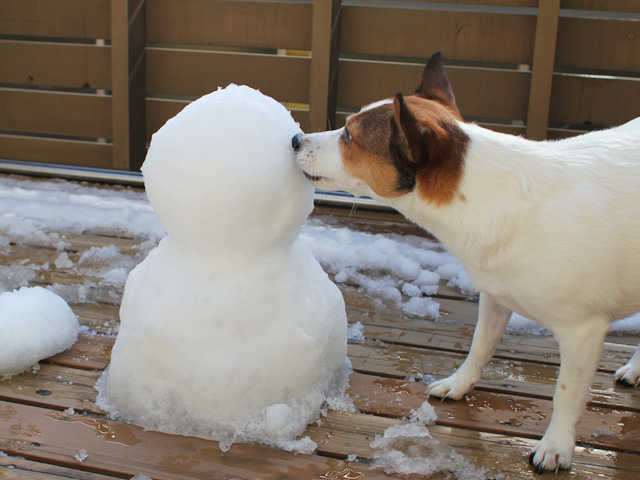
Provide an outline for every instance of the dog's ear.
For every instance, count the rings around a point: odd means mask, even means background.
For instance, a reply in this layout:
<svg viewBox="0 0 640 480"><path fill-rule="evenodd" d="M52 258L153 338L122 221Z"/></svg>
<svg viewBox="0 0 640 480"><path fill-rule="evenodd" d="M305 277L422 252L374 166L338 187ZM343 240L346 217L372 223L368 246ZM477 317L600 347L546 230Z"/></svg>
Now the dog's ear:
<svg viewBox="0 0 640 480"><path fill-rule="evenodd" d="M394 120L397 127L406 140L408 145L408 158L404 155L397 155L398 160L406 167L415 170L420 165L424 163L428 160L428 153L426 148L429 133L417 120L407 105L402 94L398 93L394 99ZM396 141L396 150L399 150L400 143L405 143Z"/></svg>
<svg viewBox="0 0 640 480"><path fill-rule="evenodd" d="M423 72L420 86L415 90L415 95L427 99L436 101L447 107L461 119L462 118L456 104L455 99L446 72L442 53L438 51L430 57Z"/></svg>

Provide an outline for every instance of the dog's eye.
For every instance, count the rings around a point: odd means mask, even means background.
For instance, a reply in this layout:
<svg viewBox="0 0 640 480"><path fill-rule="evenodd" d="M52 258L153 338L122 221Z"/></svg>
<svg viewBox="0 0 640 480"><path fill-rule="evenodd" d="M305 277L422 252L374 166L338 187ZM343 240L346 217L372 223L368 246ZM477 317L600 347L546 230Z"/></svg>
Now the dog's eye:
<svg viewBox="0 0 640 480"><path fill-rule="evenodd" d="M345 144L346 145L350 143L352 139L351 135L349 131L346 127L344 127L343 140Z"/></svg>

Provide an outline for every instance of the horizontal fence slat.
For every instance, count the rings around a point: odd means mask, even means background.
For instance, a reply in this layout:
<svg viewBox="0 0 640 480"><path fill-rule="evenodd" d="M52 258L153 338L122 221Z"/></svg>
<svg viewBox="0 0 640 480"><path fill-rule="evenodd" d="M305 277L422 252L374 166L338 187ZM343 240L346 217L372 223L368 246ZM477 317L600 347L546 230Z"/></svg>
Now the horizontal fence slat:
<svg viewBox="0 0 640 480"><path fill-rule="evenodd" d="M341 53L427 57L440 49L446 59L522 64L530 64L532 60L536 19L535 15L500 14L472 11L456 11L417 9L382 8L359 6L343 6L340 36L341 40Z"/></svg>
<svg viewBox="0 0 640 480"><path fill-rule="evenodd" d="M162 127L166 121L178 114L184 107L191 102L185 101L178 101L153 98L149 98L146 102L146 132L147 140L150 140L152 135Z"/></svg>
<svg viewBox="0 0 640 480"><path fill-rule="evenodd" d="M96 138L111 138L111 98L106 96L78 94L43 91L14 89L0 89L0 130L8 131Z"/></svg>
<svg viewBox="0 0 640 480"><path fill-rule="evenodd" d="M487 6L525 7L538 7L538 0L446 0L440 3L456 4L475 5L486 7ZM416 3L424 2L422 3L433 3L434 0L409 0ZM389 0L392 1L396 1L406 3L406 0ZM349 0L345 0L346 4Z"/></svg>
<svg viewBox="0 0 640 480"><path fill-rule="evenodd" d="M87 166L97 168L112 168L112 145L103 143L74 141L10 135L0 135L0 158L7 159L81 166Z"/></svg>
<svg viewBox="0 0 640 480"><path fill-rule="evenodd" d="M195 0L156 0L147 3L147 40L151 42L166 43L237 46L309 50L311 46L311 21L313 6L311 2L247 2Z"/></svg>
<svg viewBox="0 0 640 480"><path fill-rule="evenodd" d="M560 8L571 9L591 10L600 11L612 11L636 13L640 12L640 0L562 0Z"/></svg>
<svg viewBox="0 0 640 480"><path fill-rule="evenodd" d="M309 80L310 58L269 55L237 54L200 51L192 51L149 48L147 52L147 89L149 93L200 96L232 83L248 85L282 102L309 103Z"/></svg>
<svg viewBox="0 0 640 480"><path fill-rule="evenodd" d="M530 73L513 70L484 69L449 66L447 72L459 107L463 115L477 117L485 117L518 120L526 120L530 80ZM338 98L338 107L359 108L374 101L391 97L397 93L412 94L418 86L424 66L420 65L341 60L339 71Z"/></svg>
<svg viewBox="0 0 640 480"><path fill-rule="evenodd" d="M553 82L549 121L553 123L578 125L583 124L604 127L619 125L640 116L640 79L615 79L584 76L556 75Z"/></svg>
<svg viewBox="0 0 640 480"><path fill-rule="evenodd" d="M570 67L574 68L636 72L640 71L640 21L605 19L577 18L561 18L559 20L555 67Z"/></svg>
<svg viewBox="0 0 640 480"><path fill-rule="evenodd" d="M105 39L110 38L110 0L54 0L1 0L0 5L0 34L5 35L51 37L94 39Z"/></svg>
<svg viewBox="0 0 640 480"><path fill-rule="evenodd" d="M0 83L22 85L33 85L77 88L110 89L111 84L110 71L110 49L104 46L0 40L0 57L5 68L0 69Z"/></svg>

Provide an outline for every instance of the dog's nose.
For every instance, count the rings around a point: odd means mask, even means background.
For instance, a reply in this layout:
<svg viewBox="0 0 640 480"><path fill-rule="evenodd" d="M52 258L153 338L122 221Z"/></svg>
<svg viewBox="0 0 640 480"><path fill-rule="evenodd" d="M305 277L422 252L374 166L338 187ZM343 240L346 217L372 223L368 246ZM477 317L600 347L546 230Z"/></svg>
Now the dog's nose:
<svg viewBox="0 0 640 480"><path fill-rule="evenodd" d="M300 148L300 147L302 143L302 134L297 134L293 136L292 141L292 146L295 152L296 151Z"/></svg>

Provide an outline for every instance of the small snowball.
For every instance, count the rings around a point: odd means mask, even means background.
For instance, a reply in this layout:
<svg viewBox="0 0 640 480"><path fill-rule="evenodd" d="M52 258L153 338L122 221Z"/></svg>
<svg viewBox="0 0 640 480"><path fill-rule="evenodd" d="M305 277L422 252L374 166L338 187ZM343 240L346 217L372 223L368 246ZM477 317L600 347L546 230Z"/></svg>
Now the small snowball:
<svg viewBox="0 0 640 480"><path fill-rule="evenodd" d="M405 295L412 297L417 297L421 296L422 292L420 288L420 287L410 283L405 283L402 288L402 293Z"/></svg>
<svg viewBox="0 0 640 480"><path fill-rule="evenodd" d="M84 461L88 456L88 455L86 451L87 450L81 449L79 453L75 455L76 460L77 460L80 462L84 462Z"/></svg>
<svg viewBox="0 0 640 480"><path fill-rule="evenodd" d="M73 261L71 261L69 257L67 252L62 252L57 258L54 263L55 265L58 269L69 268L73 267L74 265Z"/></svg>
<svg viewBox="0 0 640 480"><path fill-rule="evenodd" d="M357 322L348 326L347 335L348 340L358 341L359 342L364 342L365 338L363 331L363 326L361 322L357 320Z"/></svg>
<svg viewBox="0 0 640 480"><path fill-rule="evenodd" d="M69 348L76 342L80 328L77 318L65 301L55 294L41 287L25 288L0 294L0 376L9 377L28 370L41 360Z"/></svg>
<svg viewBox="0 0 640 480"><path fill-rule="evenodd" d="M276 444L278 447L288 451L299 453L308 454L313 454L317 448L317 443L312 440L307 436L306 436L301 439L286 441L281 441Z"/></svg>
<svg viewBox="0 0 640 480"><path fill-rule="evenodd" d="M430 298L426 297L413 297L403 304L402 305L402 310L412 315L423 317L437 318L440 316L439 311L439 304Z"/></svg>
<svg viewBox="0 0 640 480"><path fill-rule="evenodd" d="M432 405L426 400L421 406L411 412L411 420L413 421L420 422L426 424L435 424L437 419L437 415Z"/></svg>

